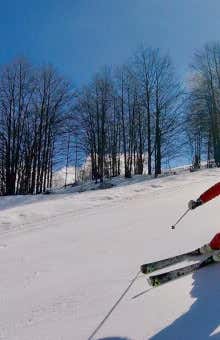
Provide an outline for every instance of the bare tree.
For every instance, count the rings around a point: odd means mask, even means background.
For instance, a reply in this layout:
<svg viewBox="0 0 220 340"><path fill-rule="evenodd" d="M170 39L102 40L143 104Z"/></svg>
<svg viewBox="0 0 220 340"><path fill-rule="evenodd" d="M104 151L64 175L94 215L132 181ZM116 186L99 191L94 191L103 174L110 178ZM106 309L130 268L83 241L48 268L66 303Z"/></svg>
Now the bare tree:
<svg viewBox="0 0 220 340"><path fill-rule="evenodd" d="M38 69L33 68L24 60L18 60L9 65L3 67L0 76L0 114L1 128L0 132L1 176L1 188L2 194L14 194L39 193L45 191L47 187L51 187L54 150L55 142L60 123L66 113L69 97L69 86L51 67Z"/></svg>
<svg viewBox="0 0 220 340"><path fill-rule="evenodd" d="M207 147L207 159L210 159L211 150L213 150L213 154L215 162L219 167L220 163L220 45L217 43L212 43L210 44L206 44L203 49L194 54L194 60L191 68L192 74L190 84L190 94L191 120L194 116L194 129L195 143L200 144L199 149L200 150L204 141Z"/></svg>

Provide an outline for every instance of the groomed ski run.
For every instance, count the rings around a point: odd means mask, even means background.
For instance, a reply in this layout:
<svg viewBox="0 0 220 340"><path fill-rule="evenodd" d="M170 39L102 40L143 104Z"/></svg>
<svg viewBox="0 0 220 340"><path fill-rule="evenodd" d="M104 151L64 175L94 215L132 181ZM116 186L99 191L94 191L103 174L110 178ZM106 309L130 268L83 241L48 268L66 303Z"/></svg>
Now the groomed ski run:
<svg viewBox="0 0 220 340"><path fill-rule="evenodd" d="M147 261L151 262L195 249L204 244L220 231L219 213L220 205L219 198L189 213L174 230L169 229L186 207L189 201L220 180L220 169L209 169L196 172L182 171L173 176L149 180L145 177L137 176L130 180L116 179L113 189L78 193L64 192L46 196L0 197L0 314L0 340L86 340L103 320L135 276L141 264ZM220 313L219 290L220 265L213 265L156 289L148 286L145 274L141 273L128 292L95 335L93 339L136 340L144 339L163 340L197 340L219 339L219 317ZM181 265L186 265L189 261L184 261Z"/></svg>

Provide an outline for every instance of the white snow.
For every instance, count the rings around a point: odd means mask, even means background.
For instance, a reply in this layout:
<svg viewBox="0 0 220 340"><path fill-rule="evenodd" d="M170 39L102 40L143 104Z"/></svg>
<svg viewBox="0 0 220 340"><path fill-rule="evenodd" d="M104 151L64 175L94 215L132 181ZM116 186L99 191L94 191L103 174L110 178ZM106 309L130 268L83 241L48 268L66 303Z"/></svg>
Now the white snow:
<svg viewBox="0 0 220 340"><path fill-rule="evenodd" d="M186 209L188 200L197 198L202 192L220 179L220 169L209 169L193 173L185 172L173 176L149 180L144 177L138 177L129 185L120 185L108 190L98 190L79 193L65 192L46 196L0 197L0 339L27 340L86 340L98 329L93 339L111 339L195 340L220 339L220 266L208 267L193 274L155 289L149 289L145 276L140 274L123 299L117 302L135 277L142 263L173 255L196 248L209 241L220 229L219 215L220 207L220 197L188 214L174 231L169 228Z"/></svg>

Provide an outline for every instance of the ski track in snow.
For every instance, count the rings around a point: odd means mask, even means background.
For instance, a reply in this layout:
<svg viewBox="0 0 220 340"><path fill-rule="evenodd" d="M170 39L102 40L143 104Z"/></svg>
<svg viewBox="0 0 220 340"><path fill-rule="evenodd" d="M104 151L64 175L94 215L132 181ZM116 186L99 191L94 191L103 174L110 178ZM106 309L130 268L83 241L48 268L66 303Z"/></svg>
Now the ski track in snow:
<svg viewBox="0 0 220 340"><path fill-rule="evenodd" d="M185 210L188 200L196 198L211 185L220 180L220 169L210 169L192 173L182 173L175 176L149 180L144 177L137 176L128 186L128 181L117 180L117 186L106 190L34 196L0 197L0 339L21 340L86 340L105 317L128 286L142 263L177 254L197 247L209 241L220 228L218 215L220 203L218 198L188 215L177 227L175 231L171 231L170 227ZM141 275L95 335L93 339L118 340L140 340L144 339L161 340L195 340L220 339L219 327L220 323L220 306L218 302L220 291L219 281L220 267L208 268L156 289L149 289L145 276Z"/></svg>

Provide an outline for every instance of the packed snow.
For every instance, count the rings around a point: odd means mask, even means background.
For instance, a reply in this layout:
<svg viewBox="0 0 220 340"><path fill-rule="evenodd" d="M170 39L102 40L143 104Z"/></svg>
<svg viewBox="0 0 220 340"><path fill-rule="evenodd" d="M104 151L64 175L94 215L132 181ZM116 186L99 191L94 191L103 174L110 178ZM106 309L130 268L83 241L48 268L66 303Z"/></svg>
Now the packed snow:
<svg viewBox="0 0 220 340"><path fill-rule="evenodd" d="M88 339L123 340L140 340L144 339L161 340L195 340L220 339L220 287L219 283L220 271L220 264L202 269L193 274L157 288L150 288L147 282L147 276L140 274L136 277L141 264L194 249L209 241L220 229L219 215L220 205L220 197L188 214L173 231L169 228L187 208L187 202L191 199L196 199L201 193L220 179L220 169L207 169L193 173L185 172L162 178L148 180L146 176L139 176L130 181L120 181L113 188L105 190L92 190L81 192L63 191L50 195L7 197L0 197L0 339L21 340L84 340Z"/></svg>

